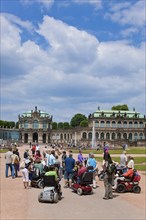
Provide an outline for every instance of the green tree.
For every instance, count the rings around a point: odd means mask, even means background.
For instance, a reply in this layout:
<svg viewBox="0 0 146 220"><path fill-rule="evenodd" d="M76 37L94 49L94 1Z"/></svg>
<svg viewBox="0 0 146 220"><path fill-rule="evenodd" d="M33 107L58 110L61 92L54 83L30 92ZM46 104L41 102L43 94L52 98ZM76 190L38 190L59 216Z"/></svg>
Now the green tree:
<svg viewBox="0 0 146 220"><path fill-rule="evenodd" d="M74 127L80 126L80 124L83 120L87 120L86 116L80 113L76 114L75 114L71 120L70 124L73 128Z"/></svg>
<svg viewBox="0 0 146 220"><path fill-rule="evenodd" d="M64 123L63 122L59 122L58 125L58 129L63 129L64 125Z"/></svg>
<svg viewBox="0 0 146 220"><path fill-rule="evenodd" d="M127 105L126 104L122 104L124 105L120 105L114 106L110 109L114 110L118 110L129 111L129 109Z"/></svg>
<svg viewBox="0 0 146 220"><path fill-rule="evenodd" d="M80 126L83 127L88 127L88 120L84 120L80 122Z"/></svg>
<svg viewBox="0 0 146 220"><path fill-rule="evenodd" d="M63 125L64 130L65 129L69 129L70 128L70 124L68 122L64 122Z"/></svg>
<svg viewBox="0 0 146 220"><path fill-rule="evenodd" d="M9 123L9 127L11 127L11 128L15 127L15 122L14 121L10 121Z"/></svg>
<svg viewBox="0 0 146 220"><path fill-rule="evenodd" d="M52 122L52 129L57 129L58 125L57 127L57 122Z"/></svg>
<svg viewBox="0 0 146 220"><path fill-rule="evenodd" d="M15 126L18 130L19 126L19 122L16 122Z"/></svg>

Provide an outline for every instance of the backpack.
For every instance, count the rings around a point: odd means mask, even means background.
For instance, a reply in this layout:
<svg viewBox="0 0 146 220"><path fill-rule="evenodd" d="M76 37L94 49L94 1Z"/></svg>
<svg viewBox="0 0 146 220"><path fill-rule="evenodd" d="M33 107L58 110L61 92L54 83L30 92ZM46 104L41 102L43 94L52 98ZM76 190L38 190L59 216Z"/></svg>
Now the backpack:
<svg viewBox="0 0 146 220"><path fill-rule="evenodd" d="M115 173L116 169L116 167L114 163L110 163L107 168L107 172L110 174L111 174Z"/></svg>
<svg viewBox="0 0 146 220"><path fill-rule="evenodd" d="M17 157L15 157L14 164L19 164L19 161Z"/></svg>

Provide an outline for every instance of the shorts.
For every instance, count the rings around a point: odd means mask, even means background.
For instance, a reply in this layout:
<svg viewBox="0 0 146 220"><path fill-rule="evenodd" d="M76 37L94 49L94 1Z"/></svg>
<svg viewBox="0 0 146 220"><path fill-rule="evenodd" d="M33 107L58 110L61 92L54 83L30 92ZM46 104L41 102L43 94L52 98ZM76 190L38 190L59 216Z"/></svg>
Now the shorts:
<svg viewBox="0 0 146 220"><path fill-rule="evenodd" d="M74 173L65 171L64 174L64 179L72 179L73 175L73 174Z"/></svg>
<svg viewBox="0 0 146 220"><path fill-rule="evenodd" d="M28 169L24 168L22 171L23 182L29 182L29 173Z"/></svg>

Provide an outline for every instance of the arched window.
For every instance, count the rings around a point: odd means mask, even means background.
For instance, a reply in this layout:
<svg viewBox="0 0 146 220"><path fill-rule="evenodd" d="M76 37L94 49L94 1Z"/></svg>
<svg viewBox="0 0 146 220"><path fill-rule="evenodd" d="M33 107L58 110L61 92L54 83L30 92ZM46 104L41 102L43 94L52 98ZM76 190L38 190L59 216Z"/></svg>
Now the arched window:
<svg viewBox="0 0 146 220"><path fill-rule="evenodd" d="M137 140L138 138L138 133L134 133L134 140Z"/></svg>
<svg viewBox="0 0 146 220"><path fill-rule="evenodd" d="M140 128L143 128L143 122L140 122L139 125Z"/></svg>
<svg viewBox="0 0 146 220"><path fill-rule="evenodd" d="M112 140L115 140L115 133L112 133Z"/></svg>
<svg viewBox="0 0 146 220"><path fill-rule="evenodd" d="M104 133L102 131L101 135L101 139L104 139Z"/></svg>
<svg viewBox="0 0 146 220"><path fill-rule="evenodd" d="M43 121L43 130L46 130L47 129L47 125L46 121Z"/></svg>
<svg viewBox="0 0 146 220"><path fill-rule="evenodd" d="M43 143L46 143L46 134L43 134Z"/></svg>
<svg viewBox="0 0 146 220"><path fill-rule="evenodd" d="M26 128L27 130L28 126L28 122L27 119L24 123L24 128Z"/></svg>
<svg viewBox="0 0 146 220"><path fill-rule="evenodd" d="M106 123L106 127L108 127L109 129L110 125L110 121L107 121Z"/></svg>
<svg viewBox="0 0 146 220"><path fill-rule="evenodd" d="M143 138L143 133L141 133L139 135L141 141Z"/></svg>
<svg viewBox="0 0 146 220"><path fill-rule="evenodd" d="M34 120L33 123L33 127L34 129L38 129L39 127L38 121L36 120Z"/></svg>
<svg viewBox="0 0 146 220"><path fill-rule="evenodd" d="M127 133L124 133L123 135L124 139L127 139Z"/></svg>
<svg viewBox="0 0 146 220"><path fill-rule="evenodd" d="M121 133L118 133L117 138L120 139L121 139Z"/></svg>
<svg viewBox="0 0 146 220"><path fill-rule="evenodd" d="M118 128L121 128L122 126L122 125L121 121L118 121Z"/></svg>
<svg viewBox="0 0 146 220"><path fill-rule="evenodd" d="M83 139L87 139L87 135L86 132L83 132L82 137Z"/></svg>
<svg viewBox="0 0 146 220"><path fill-rule="evenodd" d="M129 133L129 140L132 140L132 133Z"/></svg>
<svg viewBox="0 0 146 220"><path fill-rule="evenodd" d="M101 121L101 127L105 127L105 125L104 121Z"/></svg>
<svg viewBox="0 0 146 220"><path fill-rule="evenodd" d="M26 132L24 135L24 143L28 143L28 134Z"/></svg>
<svg viewBox="0 0 146 220"><path fill-rule="evenodd" d="M129 124L129 128L132 128L133 126L133 124L130 120Z"/></svg>
<svg viewBox="0 0 146 220"><path fill-rule="evenodd" d="M69 141L70 136L68 133L67 138Z"/></svg>
<svg viewBox="0 0 146 220"><path fill-rule="evenodd" d="M116 122L114 121L112 121L112 128L115 128L116 126Z"/></svg>
<svg viewBox="0 0 146 220"><path fill-rule="evenodd" d="M106 139L110 139L110 134L108 132L106 135Z"/></svg>
<svg viewBox="0 0 146 220"><path fill-rule="evenodd" d="M125 120L123 126L125 128L127 128L127 122Z"/></svg>
<svg viewBox="0 0 146 220"><path fill-rule="evenodd" d="M60 136L61 140L63 140L63 136L62 132Z"/></svg>
<svg viewBox="0 0 146 220"><path fill-rule="evenodd" d="M96 137L97 140L99 137L99 133L97 131L95 135Z"/></svg>
<svg viewBox="0 0 146 220"><path fill-rule="evenodd" d="M64 138L66 141L66 134L64 134Z"/></svg>
<svg viewBox="0 0 146 220"><path fill-rule="evenodd" d="M88 135L88 137L91 141L92 137L92 135L91 131Z"/></svg>
<svg viewBox="0 0 146 220"><path fill-rule="evenodd" d="M99 127L99 121L95 121L95 127Z"/></svg>
<svg viewBox="0 0 146 220"><path fill-rule="evenodd" d="M134 128L138 128L138 123L136 122L134 122Z"/></svg>

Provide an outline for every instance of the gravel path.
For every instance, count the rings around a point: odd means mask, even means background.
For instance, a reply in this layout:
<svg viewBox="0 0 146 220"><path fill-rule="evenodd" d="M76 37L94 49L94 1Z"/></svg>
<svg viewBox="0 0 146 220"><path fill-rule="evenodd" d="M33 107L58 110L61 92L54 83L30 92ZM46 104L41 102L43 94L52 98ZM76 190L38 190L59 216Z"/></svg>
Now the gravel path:
<svg viewBox="0 0 146 220"><path fill-rule="evenodd" d="M145 199L146 193L146 177L145 172L140 172L142 178L140 184L142 190L140 194L129 193L119 194L114 192L114 200L103 200L102 198L104 194L104 189L102 180L97 182L98 187L94 191L93 195L79 196L70 189L64 189L63 186L64 183L62 178L61 185L62 185L63 197L57 204L41 203L38 202L38 194L43 190L34 188L28 189L27 190L23 188L22 177L14 179L10 177L5 179L5 165L4 154L1 154L0 161L1 166L0 173L1 180L0 183L0 203L1 201L0 210L0 220L54 220L81 219L98 219L107 220L105 219L118 220L144 220L146 216L146 211L145 213L146 205ZM21 155L26 147L22 146L19 150ZM76 155L73 156L76 158ZM100 168L100 162L99 165Z"/></svg>

